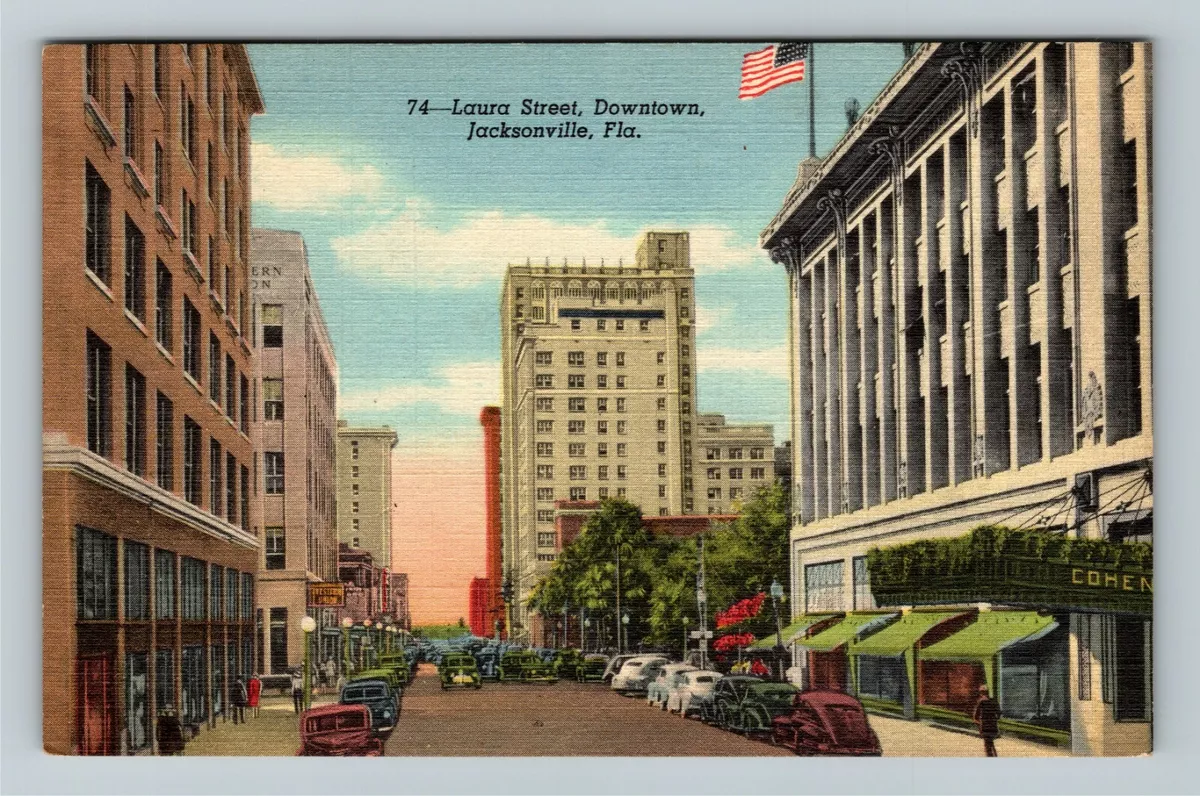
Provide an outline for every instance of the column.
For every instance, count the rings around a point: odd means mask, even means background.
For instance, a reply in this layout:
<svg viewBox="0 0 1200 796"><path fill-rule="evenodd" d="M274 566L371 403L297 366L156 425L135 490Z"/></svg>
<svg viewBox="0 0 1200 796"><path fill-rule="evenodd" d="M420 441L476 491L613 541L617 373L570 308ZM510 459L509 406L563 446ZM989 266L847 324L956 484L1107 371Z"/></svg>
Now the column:
<svg viewBox="0 0 1200 796"><path fill-rule="evenodd" d="M890 199L881 204L880 222L877 226L879 261L878 259L875 298L878 318L877 335L879 389L877 395L877 405L880 418L880 455L879 466L881 503L895 500L897 496L897 464L899 459L895 375L895 306L892 282L896 258L894 253L896 204L899 193L894 189Z"/></svg>
<svg viewBox="0 0 1200 796"><path fill-rule="evenodd" d="M838 317L840 312L837 291L841 245L823 256L821 265L823 272L823 297L824 303L823 326L825 365L825 433L827 465L826 474L827 516L834 516L842 512L842 500L841 414L840 385L841 363Z"/></svg>
<svg viewBox="0 0 1200 796"><path fill-rule="evenodd" d="M860 244L859 293L860 378L861 388L859 410L862 430L861 483L863 508L877 505L881 502L879 461L880 449L878 406L879 349L878 342L878 307L875 287L878 276L878 241L879 209L877 205L858 228Z"/></svg>
<svg viewBox="0 0 1200 796"><path fill-rule="evenodd" d="M948 419L947 464L948 478L951 485L964 482L972 477L971 458L971 385L968 378L967 353L970 318L969 262L971 230L970 204L966 199L969 165L967 161L967 133L964 128L953 135L946 150L944 175L946 196L946 224L941 237L941 260L945 268L945 326L942 338L941 355L942 384L947 390L946 402Z"/></svg>
<svg viewBox="0 0 1200 796"><path fill-rule="evenodd" d="M839 282L841 374L840 389L841 403L841 504L845 511L851 512L863 508L862 481L862 436L859 400L862 374L860 364L859 306L861 257L860 246L861 229L857 226L848 232L844 229L845 221L843 216L841 236L844 242L839 248Z"/></svg>
<svg viewBox="0 0 1200 796"><path fill-rule="evenodd" d="M825 409L827 368L825 336L825 326L823 321L825 284L824 253L809 263L811 288L810 308L812 348L811 352L812 366L812 442L814 521L829 516L828 506Z"/></svg>
<svg viewBox="0 0 1200 796"><path fill-rule="evenodd" d="M946 149L944 145L921 164L921 218L919 255L917 263L919 283L923 283L921 294L921 314L924 319L924 335L921 343L920 376L924 409L922 421L926 440L924 460L920 464L924 469L927 488L931 490L948 484L948 410L942 376L942 341L945 331L945 280L942 262L941 234L946 225L944 172Z"/></svg>

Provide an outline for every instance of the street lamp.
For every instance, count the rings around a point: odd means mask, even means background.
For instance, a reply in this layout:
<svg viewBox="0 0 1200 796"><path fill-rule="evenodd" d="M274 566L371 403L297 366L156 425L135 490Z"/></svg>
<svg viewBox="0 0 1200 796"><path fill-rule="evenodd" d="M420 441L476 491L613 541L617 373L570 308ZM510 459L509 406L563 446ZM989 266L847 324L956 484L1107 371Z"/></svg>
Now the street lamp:
<svg viewBox="0 0 1200 796"><path fill-rule="evenodd" d="M311 706L311 672L310 645L310 635L316 628L316 621L312 616L304 615L299 623L304 635L304 661L303 684L303 703L305 711Z"/></svg>
<svg viewBox="0 0 1200 796"><path fill-rule="evenodd" d="M778 668L778 679L782 682L784 678L782 670L783 658L783 648L781 636L781 625L778 604L784 595L784 589L777 579L773 579L770 589L770 593L772 598L777 635L776 642L776 664Z"/></svg>
<svg viewBox="0 0 1200 796"><path fill-rule="evenodd" d="M511 616L511 605L514 594L514 587L510 573L503 583L501 589L501 595L504 605L504 630L506 637L511 637L511 629L512 625Z"/></svg>
<svg viewBox="0 0 1200 796"><path fill-rule="evenodd" d="M586 653L586 635L590 633L591 619L586 617L583 622L583 627L585 628L585 632L582 636L581 645L581 649Z"/></svg>
<svg viewBox="0 0 1200 796"><path fill-rule="evenodd" d="M341 624L343 632L343 673L348 675L351 668L350 651L350 629L353 624L353 620L348 616L342 618Z"/></svg>
<svg viewBox="0 0 1200 796"><path fill-rule="evenodd" d="M683 655L681 660L686 660L687 656L687 638L688 631L687 629L690 622L690 618L686 616L682 617L683 635Z"/></svg>
<svg viewBox="0 0 1200 796"><path fill-rule="evenodd" d="M367 648L372 646L371 632L372 622L369 618L363 621L364 633L364 638L362 643L359 648L360 657L359 668L364 669L368 667L367 661L368 659L367 652Z"/></svg>
<svg viewBox="0 0 1200 796"><path fill-rule="evenodd" d="M628 634L628 625L631 619L627 611L621 615L621 624L624 629L624 641L627 648L629 643ZM618 628L618 653L621 653L621 628Z"/></svg>

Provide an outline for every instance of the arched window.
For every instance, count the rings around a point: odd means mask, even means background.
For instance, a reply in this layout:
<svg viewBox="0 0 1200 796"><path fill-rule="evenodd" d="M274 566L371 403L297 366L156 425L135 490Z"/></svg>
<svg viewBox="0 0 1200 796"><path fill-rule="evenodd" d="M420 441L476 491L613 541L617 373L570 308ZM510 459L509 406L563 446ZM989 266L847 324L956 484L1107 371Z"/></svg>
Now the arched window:
<svg viewBox="0 0 1200 796"><path fill-rule="evenodd" d="M610 282L605 284L605 295L606 301L618 301L620 298L620 285L615 282Z"/></svg>
<svg viewBox="0 0 1200 796"><path fill-rule="evenodd" d="M572 281L568 283L567 292L568 297L578 298L583 296L583 287L581 282L577 281Z"/></svg>
<svg viewBox="0 0 1200 796"><path fill-rule="evenodd" d="M556 282L551 283L550 292L551 298L560 298L563 294L563 288L561 283Z"/></svg>
<svg viewBox="0 0 1200 796"><path fill-rule="evenodd" d="M540 300L545 298L545 285L541 282L534 282L531 289L531 298Z"/></svg>
<svg viewBox="0 0 1200 796"><path fill-rule="evenodd" d="M625 300L637 300L637 289L634 283L630 282L626 282L623 287L624 297Z"/></svg>
<svg viewBox="0 0 1200 796"><path fill-rule="evenodd" d="M588 283L588 294L591 299L598 300L602 297L601 286L598 281L593 281Z"/></svg>

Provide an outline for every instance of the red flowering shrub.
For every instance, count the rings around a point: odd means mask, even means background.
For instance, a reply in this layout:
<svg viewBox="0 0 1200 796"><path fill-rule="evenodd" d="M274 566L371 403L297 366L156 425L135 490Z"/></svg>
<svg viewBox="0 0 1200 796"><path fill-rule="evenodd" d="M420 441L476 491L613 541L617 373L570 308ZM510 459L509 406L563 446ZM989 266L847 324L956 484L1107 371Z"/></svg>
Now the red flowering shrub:
<svg viewBox="0 0 1200 796"><path fill-rule="evenodd" d="M739 601L723 612L718 612L716 616L716 625L718 629L736 624L758 616L767 595L763 592L752 597Z"/></svg>
<svg viewBox="0 0 1200 796"><path fill-rule="evenodd" d="M723 636L717 639L714 644L714 649L718 652L728 652L747 647L756 640L755 634L747 633L736 633Z"/></svg>

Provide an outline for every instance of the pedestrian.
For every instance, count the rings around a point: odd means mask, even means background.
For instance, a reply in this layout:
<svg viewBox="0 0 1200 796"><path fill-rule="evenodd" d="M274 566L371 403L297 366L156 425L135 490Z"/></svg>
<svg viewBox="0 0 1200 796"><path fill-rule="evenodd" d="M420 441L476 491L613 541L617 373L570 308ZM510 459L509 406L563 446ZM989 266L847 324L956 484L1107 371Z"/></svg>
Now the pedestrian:
<svg viewBox="0 0 1200 796"><path fill-rule="evenodd" d="M767 676L770 672L761 659L755 658L750 669L751 674L762 677Z"/></svg>
<svg viewBox="0 0 1200 796"><path fill-rule="evenodd" d="M303 687L303 679L299 669L292 671L291 681L293 701L295 713L299 714L302 711L304 698Z"/></svg>
<svg viewBox="0 0 1200 796"><path fill-rule="evenodd" d="M257 675L252 675L247 685L247 703L252 712L252 716L257 718L259 715L259 706L261 697L262 683L260 679Z"/></svg>
<svg viewBox="0 0 1200 796"><path fill-rule="evenodd" d="M181 724L173 709L165 707L159 714L156 730L156 737L159 754L167 756L182 755L185 743Z"/></svg>
<svg viewBox="0 0 1200 796"><path fill-rule="evenodd" d="M232 707L232 716L234 724L240 723L245 724L245 710L248 700L248 692L244 681L241 677L237 677L233 686L231 695Z"/></svg>
<svg viewBox="0 0 1200 796"><path fill-rule="evenodd" d="M336 694L340 699L342 690L346 684L346 678L344 674L338 674L336 682Z"/></svg>
<svg viewBox="0 0 1200 796"><path fill-rule="evenodd" d="M329 685L333 685L336 680L336 666L333 659L330 658L325 661L325 671L326 683Z"/></svg>
<svg viewBox="0 0 1200 796"><path fill-rule="evenodd" d="M999 733L998 728L1000 709L998 702L990 696L987 685L979 685L979 691L980 697L974 712L974 719L984 743L985 754L989 757L998 757L994 743Z"/></svg>

